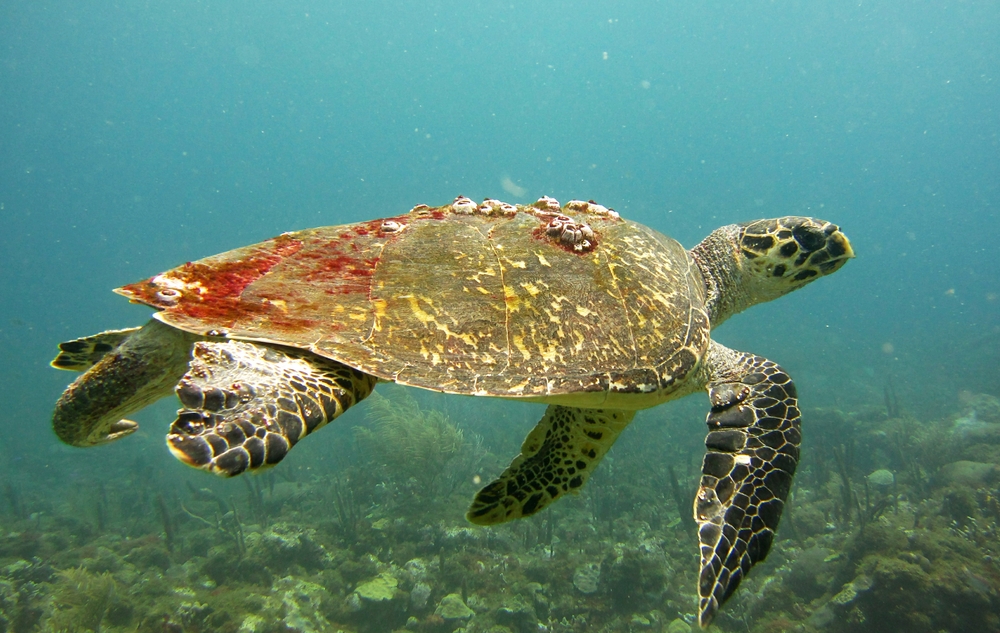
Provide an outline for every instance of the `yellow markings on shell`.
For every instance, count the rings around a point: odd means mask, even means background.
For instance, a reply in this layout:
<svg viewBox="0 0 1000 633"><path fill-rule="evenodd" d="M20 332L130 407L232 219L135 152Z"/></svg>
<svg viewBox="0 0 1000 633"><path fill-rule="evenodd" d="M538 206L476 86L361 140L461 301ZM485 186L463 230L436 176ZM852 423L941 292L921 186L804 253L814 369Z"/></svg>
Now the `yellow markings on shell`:
<svg viewBox="0 0 1000 633"><path fill-rule="evenodd" d="M540 264L547 267L551 267L551 265L548 261L540 251L536 251L536 256L538 259Z"/></svg>
<svg viewBox="0 0 1000 633"><path fill-rule="evenodd" d="M477 283L481 283L480 277L484 275L494 277L497 275L497 271L492 267L485 268L487 269L477 271L471 275L465 278L468 280L473 281Z"/></svg>
<svg viewBox="0 0 1000 633"><path fill-rule="evenodd" d="M522 261L511 261L510 263L513 267L522 269L526 269L526 262Z"/></svg>
<svg viewBox="0 0 1000 633"><path fill-rule="evenodd" d="M399 298L407 299L410 305L411 310L415 318L426 325L427 323L436 322L435 317L425 311L420 307L418 298L414 295L406 295ZM424 300L428 303L432 305L431 302L426 299Z"/></svg>
<svg viewBox="0 0 1000 633"><path fill-rule="evenodd" d="M507 307L510 312L518 312L521 306L521 300L514 290L508 286L504 285L504 296Z"/></svg>
<svg viewBox="0 0 1000 633"><path fill-rule="evenodd" d="M348 314L348 318L358 321L365 321L368 315L364 313L354 313L349 315Z"/></svg>
<svg viewBox="0 0 1000 633"><path fill-rule="evenodd" d="M537 296L540 292L540 290L537 286L530 282L521 282L521 286L533 297Z"/></svg>
<svg viewBox="0 0 1000 633"><path fill-rule="evenodd" d="M531 354L527 347L525 346L524 342L524 338L525 338L523 334L515 334L512 338L515 345L520 352L525 362L531 358Z"/></svg>
<svg viewBox="0 0 1000 633"><path fill-rule="evenodd" d="M643 283L642 287L647 297L648 297L661 304L670 310L673 306L673 305L668 294L662 292Z"/></svg>
<svg viewBox="0 0 1000 633"><path fill-rule="evenodd" d="M489 291L481 286L477 286L477 290L481 293L485 295L489 295L490 293Z"/></svg>
<svg viewBox="0 0 1000 633"><path fill-rule="evenodd" d="M586 317L593 313L593 311L586 307L581 305L576 305L576 312L581 316Z"/></svg>
<svg viewBox="0 0 1000 633"><path fill-rule="evenodd" d="M452 332L448 326L435 322L435 324L440 331L444 332L447 338L455 337L460 339L467 344L474 347L476 346L476 339L472 334L464 333L460 334Z"/></svg>
<svg viewBox="0 0 1000 633"><path fill-rule="evenodd" d="M507 389L508 393L519 393L523 392L525 388L529 383L530 379L526 379L518 384L513 385Z"/></svg>
<svg viewBox="0 0 1000 633"><path fill-rule="evenodd" d="M555 344L546 345L539 343L538 347L541 355L544 360L550 362L556 361L557 353L557 345ZM544 368L548 370L548 367Z"/></svg>
<svg viewBox="0 0 1000 633"><path fill-rule="evenodd" d="M568 301L567 297L558 295L553 296L553 301L549 304L554 311L561 311L563 303Z"/></svg>
<svg viewBox="0 0 1000 633"><path fill-rule="evenodd" d="M387 301L383 299L373 299L371 303L374 310L374 318L372 328L372 332L382 332L382 327L381 321L386 315ZM350 315L350 319L356 319L356 315Z"/></svg>
<svg viewBox="0 0 1000 633"><path fill-rule="evenodd" d="M466 333L457 333L452 331L448 325L438 322L436 317L422 309L419 304L420 299L433 307L432 300L426 297L418 297L414 295L404 295L399 298L407 299L414 317L426 326L433 324L434 327L445 334L446 338L458 338L468 345L476 347L476 339L472 334ZM440 356L434 353L432 359L433 364L438 364L440 361ZM443 351L443 347L439 346L440 350Z"/></svg>

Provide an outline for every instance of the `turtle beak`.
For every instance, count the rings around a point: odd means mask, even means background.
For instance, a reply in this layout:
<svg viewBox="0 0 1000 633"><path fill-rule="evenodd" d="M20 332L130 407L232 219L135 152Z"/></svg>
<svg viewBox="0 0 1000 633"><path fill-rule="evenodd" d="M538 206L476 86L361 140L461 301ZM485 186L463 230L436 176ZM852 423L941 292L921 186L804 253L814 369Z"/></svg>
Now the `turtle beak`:
<svg viewBox="0 0 1000 633"><path fill-rule="evenodd" d="M832 273L841 268L850 259L855 258L855 254L850 242L844 233L840 231L836 225L831 225L827 227L827 237L825 246L823 249L829 256L829 261L818 266L824 275Z"/></svg>
<svg viewBox="0 0 1000 633"><path fill-rule="evenodd" d="M852 247L847 237L840 233L840 237L843 239L844 245L846 252L846 256L852 259L856 257Z"/></svg>
<svg viewBox="0 0 1000 633"><path fill-rule="evenodd" d="M849 240L838 228L828 239L830 243L828 249L831 253L838 251L843 251L842 257L845 259L852 259L856 256Z"/></svg>

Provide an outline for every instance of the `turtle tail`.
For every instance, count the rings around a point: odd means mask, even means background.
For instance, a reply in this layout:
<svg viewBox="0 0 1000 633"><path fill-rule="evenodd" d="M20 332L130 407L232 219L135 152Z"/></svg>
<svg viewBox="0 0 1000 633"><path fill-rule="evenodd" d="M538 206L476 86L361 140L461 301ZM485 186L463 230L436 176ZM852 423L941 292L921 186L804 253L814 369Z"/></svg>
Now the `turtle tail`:
<svg viewBox="0 0 1000 633"><path fill-rule="evenodd" d="M301 439L340 415L352 405L370 395L377 381L375 377L353 369L341 363L296 350L238 341L205 342L195 343L189 370L180 380L176 392L183 405L167 436L168 447L175 456L186 464L224 476L233 476L246 471L274 465Z"/></svg>

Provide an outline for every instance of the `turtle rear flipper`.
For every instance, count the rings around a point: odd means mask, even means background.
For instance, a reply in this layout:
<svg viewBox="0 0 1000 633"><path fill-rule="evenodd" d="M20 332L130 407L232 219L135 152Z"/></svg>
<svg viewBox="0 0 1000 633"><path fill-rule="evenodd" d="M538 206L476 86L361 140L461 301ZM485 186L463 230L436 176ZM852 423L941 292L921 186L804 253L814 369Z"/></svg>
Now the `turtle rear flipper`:
<svg viewBox="0 0 1000 633"><path fill-rule="evenodd" d="M694 504L694 516L699 526L701 569L699 580L699 625L707 627L720 606L730 597L753 565L764 560L771 546L797 466L800 440L800 416L795 385L780 366L762 357L731 350L713 342L709 350L706 366L710 376L706 386L713 406L706 420L709 427L700 485Z"/></svg>
<svg viewBox="0 0 1000 633"><path fill-rule="evenodd" d="M102 340L106 342L122 336L115 346L75 380L64 392L57 403L53 415L53 429L60 439L69 444L82 447L93 446L119 439L135 431L138 425L125 417L168 395L188 365L189 352L194 336L163 324L156 320L152 320L141 328L101 334L79 341L100 341L105 334L115 336ZM77 359L85 365L87 344L81 344L79 348L71 345L70 354L84 354ZM98 354L96 346L89 346L93 354Z"/></svg>
<svg viewBox="0 0 1000 633"><path fill-rule="evenodd" d="M177 458L188 465L226 476L276 464L303 437L321 427L370 394L378 379L340 363L304 352L238 341L204 342L195 343L189 370L178 383L176 392L183 405L167 436L168 447Z"/></svg>
<svg viewBox="0 0 1000 633"><path fill-rule="evenodd" d="M466 516L471 523L482 525L491 525L531 515L543 509L565 493L579 491L622 431L631 421L636 412L611 409L590 409L551 405L537 425L523 442L521 452L495 481L483 488L476 496Z"/></svg>
<svg viewBox="0 0 1000 633"><path fill-rule="evenodd" d="M60 352L50 363L53 368L76 371L85 371L97 363L110 352L118 348L124 340L140 329L140 326L126 329L111 330L61 343L59 345Z"/></svg>

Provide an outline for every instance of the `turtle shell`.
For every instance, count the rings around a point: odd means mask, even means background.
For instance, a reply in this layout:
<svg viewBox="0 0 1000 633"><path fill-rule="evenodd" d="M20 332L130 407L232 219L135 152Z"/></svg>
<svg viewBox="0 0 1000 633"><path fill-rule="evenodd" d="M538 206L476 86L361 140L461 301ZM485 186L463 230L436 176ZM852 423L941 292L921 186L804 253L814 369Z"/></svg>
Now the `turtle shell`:
<svg viewBox="0 0 1000 633"><path fill-rule="evenodd" d="M197 334L273 343L312 351L389 381L452 393L514 397L542 397L593 391L638 393L670 390L697 365L710 340L704 283L692 259L678 242L594 203L572 201L563 207L548 197L526 207L489 200L479 204L460 197L450 205L434 208L422 205L401 216L352 224L298 231L184 265L115 291L159 310L156 317L166 324Z"/></svg>

